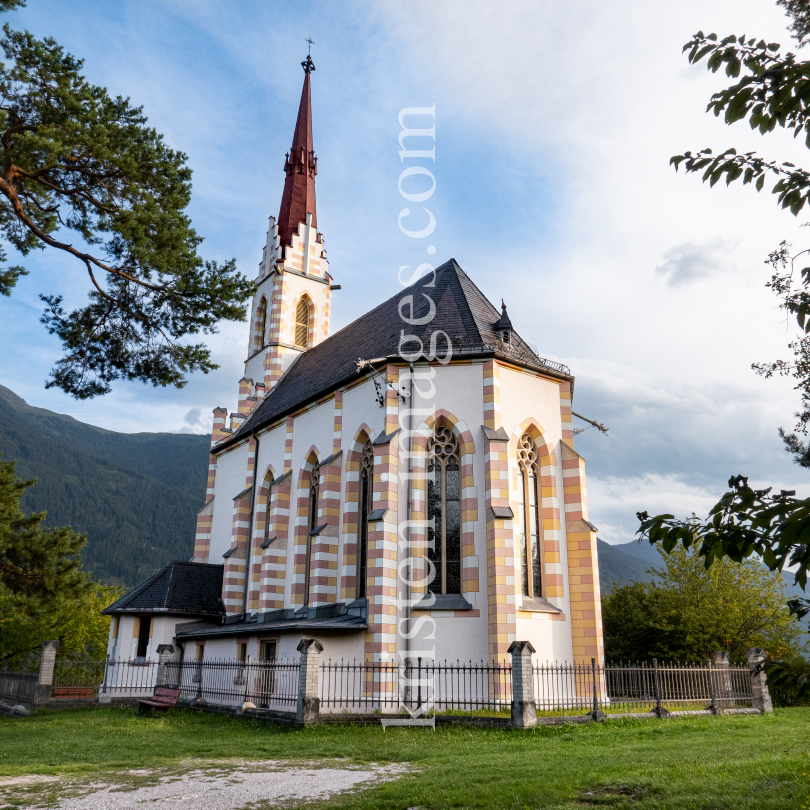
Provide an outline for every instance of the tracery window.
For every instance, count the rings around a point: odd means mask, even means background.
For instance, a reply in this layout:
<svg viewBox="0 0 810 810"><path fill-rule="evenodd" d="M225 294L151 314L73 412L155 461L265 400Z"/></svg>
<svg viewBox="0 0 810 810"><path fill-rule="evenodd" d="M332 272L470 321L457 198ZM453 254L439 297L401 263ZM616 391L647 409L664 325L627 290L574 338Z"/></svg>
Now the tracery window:
<svg viewBox="0 0 810 810"><path fill-rule="evenodd" d="M304 348L308 348L309 332L310 310L306 297L302 297L297 304L295 318L295 333L294 340L297 347Z"/></svg>
<svg viewBox="0 0 810 810"><path fill-rule="evenodd" d="M258 351L265 345L266 335L267 301L265 297L262 297L257 307L256 314L256 326L254 336L254 341L253 350Z"/></svg>
<svg viewBox="0 0 810 810"><path fill-rule="evenodd" d="M539 480L536 449L532 437L527 433L521 437L518 447L518 465L519 471L518 494L518 544L521 562L522 595L530 597L543 597L542 561L543 557L541 539Z"/></svg>
<svg viewBox="0 0 810 810"><path fill-rule="evenodd" d="M311 551L312 541L312 533L317 526L320 476L320 470L319 465L316 461L311 472L308 506L308 529L306 550L304 605L309 604L310 598Z"/></svg>
<svg viewBox="0 0 810 810"><path fill-rule="evenodd" d="M368 516L371 511L371 505L373 497L373 474L374 456L372 444L369 439L364 446L361 460L359 502L358 527L357 572L357 579L356 598L366 597L367 593L368 543Z"/></svg>
<svg viewBox="0 0 810 810"><path fill-rule="evenodd" d="M428 484L428 557L435 567L435 578L429 587L431 593L444 595L461 593L461 518L460 497L461 481L458 442L451 429L443 426L436 429L428 444L429 463L427 480Z"/></svg>

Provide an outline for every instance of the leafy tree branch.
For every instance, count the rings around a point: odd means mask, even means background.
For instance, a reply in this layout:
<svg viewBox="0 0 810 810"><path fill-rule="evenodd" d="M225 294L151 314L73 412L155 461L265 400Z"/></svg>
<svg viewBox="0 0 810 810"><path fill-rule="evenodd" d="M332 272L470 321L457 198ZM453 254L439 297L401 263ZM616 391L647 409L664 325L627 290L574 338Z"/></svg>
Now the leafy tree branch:
<svg viewBox="0 0 810 810"><path fill-rule="evenodd" d="M183 387L187 373L216 369L204 344L188 344L188 336L215 332L219 320L243 320L254 285L236 271L234 262L203 261L198 252L201 241L185 211L191 196L191 174L184 153L171 149L148 123L142 109L89 83L81 74L82 61L66 53L54 40L12 30L7 24L1 45L6 61L0 65L0 237L24 255L46 246L70 255L84 267L91 287L87 306L66 313L57 294L41 295L47 306L42 319L49 332L60 337L64 350L47 383L82 399L106 393L115 379L137 379L157 385ZM24 269L15 267L0 271L0 293L8 295ZM60 234L71 230L80 237L78 243Z"/></svg>

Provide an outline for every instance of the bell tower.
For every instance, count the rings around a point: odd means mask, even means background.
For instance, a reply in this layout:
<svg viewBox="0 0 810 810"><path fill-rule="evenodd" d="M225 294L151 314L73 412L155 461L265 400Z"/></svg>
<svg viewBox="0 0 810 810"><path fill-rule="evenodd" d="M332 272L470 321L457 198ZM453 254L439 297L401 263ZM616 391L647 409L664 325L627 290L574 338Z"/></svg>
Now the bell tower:
<svg viewBox="0 0 810 810"><path fill-rule="evenodd" d="M311 74L316 68L309 54L302 64L305 76L291 148L284 161L285 181L278 218L270 217L266 243L259 269L251 314L251 326L245 376L269 390L297 357L329 336L332 282L322 235L317 230L315 183L317 160L313 145L311 94Z"/></svg>

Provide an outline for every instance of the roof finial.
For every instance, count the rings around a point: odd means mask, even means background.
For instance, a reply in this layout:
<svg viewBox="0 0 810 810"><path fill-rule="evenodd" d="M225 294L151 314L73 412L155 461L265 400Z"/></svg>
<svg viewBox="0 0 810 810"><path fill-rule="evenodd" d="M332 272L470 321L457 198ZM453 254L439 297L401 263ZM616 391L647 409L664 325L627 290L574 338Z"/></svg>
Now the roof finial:
<svg viewBox="0 0 810 810"><path fill-rule="evenodd" d="M502 298L502 314L494 326L495 330L500 332L501 331L511 332L513 328L507 312L506 304Z"/></svg>
<svg viewBox="0 0 810 810"><path fill-rule="evenodd" d="M311 73L311 71L316 69L314 64L311 58L311 46L316 43L313 40L310 35L305 41L309 42L308 43L308 54L306 60L301 63L302 66L307 74Z"/></svg>

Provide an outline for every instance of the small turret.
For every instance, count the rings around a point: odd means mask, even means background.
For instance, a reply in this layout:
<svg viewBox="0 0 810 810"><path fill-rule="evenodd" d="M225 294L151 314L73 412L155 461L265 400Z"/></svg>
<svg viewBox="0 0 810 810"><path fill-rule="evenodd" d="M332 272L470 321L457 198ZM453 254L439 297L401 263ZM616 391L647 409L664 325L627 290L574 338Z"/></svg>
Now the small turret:
<svg viewBox="0 0 810 810"><path fill-rule="evenodd" d="M507 308L502 298L502 314L493 327L501 339L505 344L511 344L512 333L513 329L511 322L507 313Z"/></svg>

